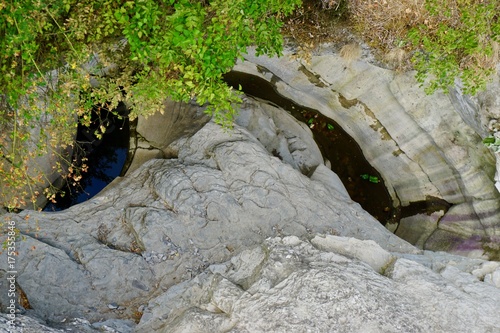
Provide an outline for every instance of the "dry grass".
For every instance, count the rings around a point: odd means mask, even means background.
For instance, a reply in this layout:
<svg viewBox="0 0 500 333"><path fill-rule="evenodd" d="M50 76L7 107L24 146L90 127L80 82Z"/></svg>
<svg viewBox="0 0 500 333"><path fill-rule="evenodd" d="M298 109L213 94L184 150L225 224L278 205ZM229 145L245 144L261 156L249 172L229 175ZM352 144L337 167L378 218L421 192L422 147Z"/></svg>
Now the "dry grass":
<svg viewBox="0 0 500 333"><path fill-rule="evenodd" d="M400 47L397 47L393 49L388 51L385 55L384 59L387 64L391 67L395 69L404 69L410 67L409 59L411 54L404 49Z"/></svg>
<svg viewBox="0 0 500 333"><path fill-rule="evenodd" d="M320 43L333 43L340 46L345 45L342 49L341 54L345 59L355 59L352 47L352 41L363 41L372 47L372 51L379 60L394 69L404 71L412 68L411 59L417 46L406 44L408 33L411 29L422 25L426 26L428 34L433 35L442 22L451 27L457 27L461 24L457 1L451 0L440 0L442 8L448 8L452 14L448 17L441 13L431 16L425 7L425 0L304 0L303 5L287 22L283 30L285 35L294 39L299 45L298 56L307 59ZM499 44L487 39L483 43L490 43L493 52L492 56L476 55L471 55L462 59L463 68L479 67L486 68L492 68L499 62ZM471 3L480 3L485 0L471 0ZM353 31L358 37L353 38Z"/></svg>
<svg viewBox="0 0 500 333"><path fill-rule="evenodd" d="M299 45L298 56L306 60L310 58L311 54L320 44L327 43L345 44L350 42L351 35L345 27L349 24L347 21L347 10L348 0L303 0L303 6L296 11L285 23L283 30L284 36L292 39Z"/></svg>
<svg viewBox="0 0 500 333"><path fill-rule="evenodd" d="M350 43L343 46L340 51L340 56L348 63L350 63L357 60L361 57L362 51L361 46L357 43Z"/></svg>
<svg viewBox="0 0 500 333"><path fill-rule="evenodd" d="M415 46L404 44L410 29L422 25L426 26L427 32L430 36L435 34L439 25L443 23L450 27L455 28L460 27L460 12L456 1L444 0L439 0L441 8L450 10L450 16L444 16L444 10L436 15L430 15L425 6L425 0L349 0L349 15L354 27L370 45L380 52L379 56L387 63L395 68L404 70L411 68L410 59ZM498 62L498 44L485 39L484 43L492 43L493 56L475 55L463 58L462 68L475 66L485 68L493 68ZM471 3L481 3L485 0L472 0Z"/></svg>
<svg viewBox="0 0 500 333"><path fill-rule="evenodd" d="M409 28L425 21L423 4L425 0L379 0L368 1L356 0L304 0L303 6L287 21L283 31L285 35L293 38L299 45L298 56L307 59L320 43L333 43L339 45L345 45L341 49L341 57L351 61L361 56L361 49L354 47L353 41L359 41L363 40L373 47L376 55L379 59L394 68L405 69L410 68L409 53L400 43L405 38ZM353 32L359 36L353 39Z"/></svg>
<svg viewBox="0 0 500 333"><path fill-rule="evenodd" d="M350 0L349 5L349 9L352 21L355 28L370 45L379 51L379 56L395 68L400 69L407 69L410 65L409 61L410 55L404 43L409 30L414 27L420 24L428 23L428 14L424 7L425 0L373 0L369 1L357 0Z"/></svg>
<svg viewBox="0 0 500 333"><path fill-rule="evenodd" d="M464 58L461 67L467 67L474 68L474 67L491 69L495 69L499 61L500 45L498 42L491 40L481 40L481 43L491 46L492 51L492 55L477 54L473 54Z"/></svg>

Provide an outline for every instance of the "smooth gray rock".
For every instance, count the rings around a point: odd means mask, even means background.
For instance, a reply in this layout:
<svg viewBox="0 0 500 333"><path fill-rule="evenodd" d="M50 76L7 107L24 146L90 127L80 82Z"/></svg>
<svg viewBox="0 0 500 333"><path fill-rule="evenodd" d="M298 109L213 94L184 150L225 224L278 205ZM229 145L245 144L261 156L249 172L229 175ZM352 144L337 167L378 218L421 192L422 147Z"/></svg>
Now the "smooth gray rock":
<svg viewBox="0 0 500 333"><path fill-rule="evenodd" d="M346 61L332 49L325 47L317 54L312 55L310 62L299 61L292 57L293 51L287 50L282 58L257 57L251 48L245 57L245 61L239 62L234 70L258 76L272 82L277 92L301 105L317 110L336 121L360 146L366 159L379 171L396 206L405 206L413 202L424 201L431 197L443 199L458 207L445 213L433 233L425 235L426 239L413 239L426 249L445 250L471 256L487 258L498 258L498 247L500 236L500 194L495 185L495 157L482 142L482 137L475 131L480 125L484 129L485 120L479 121L456 109L456 105L470 105L493 123L500 111L496 90L489 90L493 96L483 98L486 103L483 109L469 103L453 103L449 96L438 92L428 97L414 79L414 73L399 73L379 67L364 60ZM490 108L488 112L483 115L484 108ZM468 111L475 115L476 111Z"/></svg>
<svg viewBox="0 0 500 333"><path fill-rule="evenodd" d="M445 211L438 211L428 215L424 214L419 214L400 219L400 221L395 234L413 244L419 248L423 249L425 245L429 238L437 228L439 220L443 217Z"/></svg>
<svg viewBox="0 0 500 333"><path fill-rule="evenodd" d="M483 137L487 136L488 134L495 133L500 131L500 98L498 95L498 91L500 88L500 74L497 70L497 73L493 75L485 90L480 92L475 96L464 95L461 90L461 85L458 81L456 85L450 92L450 98L458 112L466 123L470 125L477 133ZM497 67L500 69L500 63Z"/></svg>
<svg viewBox="0 0 500 333"><path fill-rule="evenodd" d="M262 245L246 251L225 263L209 266L207 270L192 280L176 286L150 302L135 332L191 332L385 332L497 332L500 328L500 289L481 281L462 266L454 264L450 256L443 269L434 270L412 260L395 256L383 274L378 273L372 266L374 256L371 246L363 247L373 241L361 241L350 238L326 236L320 249L305 241L292 237L267 239ZM380 260L390 254L379 249ZM474 267L488 262L479 261ZM345 249L344 244L353 244Z"/></svg>
<svg viewBox="0 0 500 333"><path fill-rule="evenodd" d="M479 93L473 97L462 94L459 85L450 91L450 97L456 109L465 121L483 138L489 135L493 135L496 139L500 138L500 97L498 93L500 86L500 64L498 64L496 74L492 76L491 81L488 82L486 90ZM498 146L492 148L495 154L496 163L495 186L500 193L500 151Z"/></svg>
<svg viewBox="0 0 500 333"><path fill-rule="evenodd" d="M194 102L187 103L177 102L167 99L162 113L158 112L148 117L140 116L138 117L134 132L130 141L130 151L129 155L133 156L127 170L128 174L134 171L148 160L159 158L168 158L173 157L167 147L173 142L184 136L189 136L195 133L205 124L210 120L210 117L204 113L205 108L198 105Z"/></svg>
<svg viewBox="0 0 500 333"><path fill-rule="evenodd" d="M324 164L322 155L314 140L312 133L306 124L298 121L293 117L287 114L284 110L260 100L249 97L245 97L243 104L239 108L239 113L235 120L236 123L250 131L254 137L261 142L268 151L304 174L310 176L320 164Z"/></svg>

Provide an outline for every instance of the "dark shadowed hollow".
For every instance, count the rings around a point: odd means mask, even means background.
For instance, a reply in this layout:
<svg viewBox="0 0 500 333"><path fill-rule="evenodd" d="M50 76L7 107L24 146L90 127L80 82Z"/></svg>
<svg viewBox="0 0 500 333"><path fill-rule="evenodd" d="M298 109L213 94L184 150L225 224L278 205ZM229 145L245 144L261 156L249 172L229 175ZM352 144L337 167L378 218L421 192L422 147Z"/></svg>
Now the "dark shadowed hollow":
<svg viewBox="0 0 500 333"><path fill-rule="evenodd" d="M98 193L112 181L117 177L124 174L126 170L123 170L128 153L130 134L130 129L128 117L124 114L126 111L124 106L120 106L116 112L124 116L119 116L107 111L101 111L98 115L95 111L94 125L89 128L79 125L76 138L77 144L73 158L78 160L80 165L83 157L87 158L88 171L82 174L82 179L74 186L70 180L62 189L65 195L57 195L55 203L50 202L45 206L44 211L58 211L69 208L73 205L83 202L91 198ZM106 125L106 132L100 140L93 134L99 123L96 121L99 116Z"/></svg>
<svg viewBox="0 0 500 333"><path fill-rule="evenodd" d="M318 111L301 106L277 93L271 83L259 77L244 73L234 71L225 75L225 81L236 89L241 85L242 91L246 94L269 101L289 112L297 119L308 124L312 131L315 139L324 157L331 162L331 168L340 178L352 199L357 202L368 212L383 224L399 216L398 209L393 207L392 200L378 171L371 166L364 156L358 144L334 121L324 116Z"/></svg>

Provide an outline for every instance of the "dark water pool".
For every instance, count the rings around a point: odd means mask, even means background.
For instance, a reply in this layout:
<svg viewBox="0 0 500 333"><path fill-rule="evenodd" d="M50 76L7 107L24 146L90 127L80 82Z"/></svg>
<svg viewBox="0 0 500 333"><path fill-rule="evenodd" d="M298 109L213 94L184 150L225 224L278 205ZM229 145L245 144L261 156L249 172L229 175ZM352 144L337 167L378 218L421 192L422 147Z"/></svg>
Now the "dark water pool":
<svg viewBox="0 0 500 333"><path fill-rule="evenodd" d="M44 207L43 211L58 211L66 209L74 205L85 201L91 198L98 193L114 179L119 176L125 174L124 166L128 155L130 135L130 129L128 117L119 117L109 112L101 112L100 117L105 119L107 126L106 134L100 140L93 135L94 128L89 129L79 126L76 140L79 148L75 152L73 158L80 160L85 157L89 160L85 162L88 166L88 171L81 174L82 178L75 186L70 182L63 187L64 195L57 195L55 203L50 202Z"/></svg>

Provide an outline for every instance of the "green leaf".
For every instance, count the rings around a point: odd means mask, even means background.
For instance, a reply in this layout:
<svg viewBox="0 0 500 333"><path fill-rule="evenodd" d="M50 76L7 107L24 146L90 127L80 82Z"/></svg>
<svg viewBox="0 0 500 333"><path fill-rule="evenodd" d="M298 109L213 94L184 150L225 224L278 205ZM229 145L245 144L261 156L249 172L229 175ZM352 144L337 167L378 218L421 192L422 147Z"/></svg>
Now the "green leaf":
<svg viewBox="0 0 500 333"><path fill-rule="evenodd" d="M486 145L492 144L495 143L495 138L493 136L489 136L489 137L484 138L482 142Z"/></svg>

